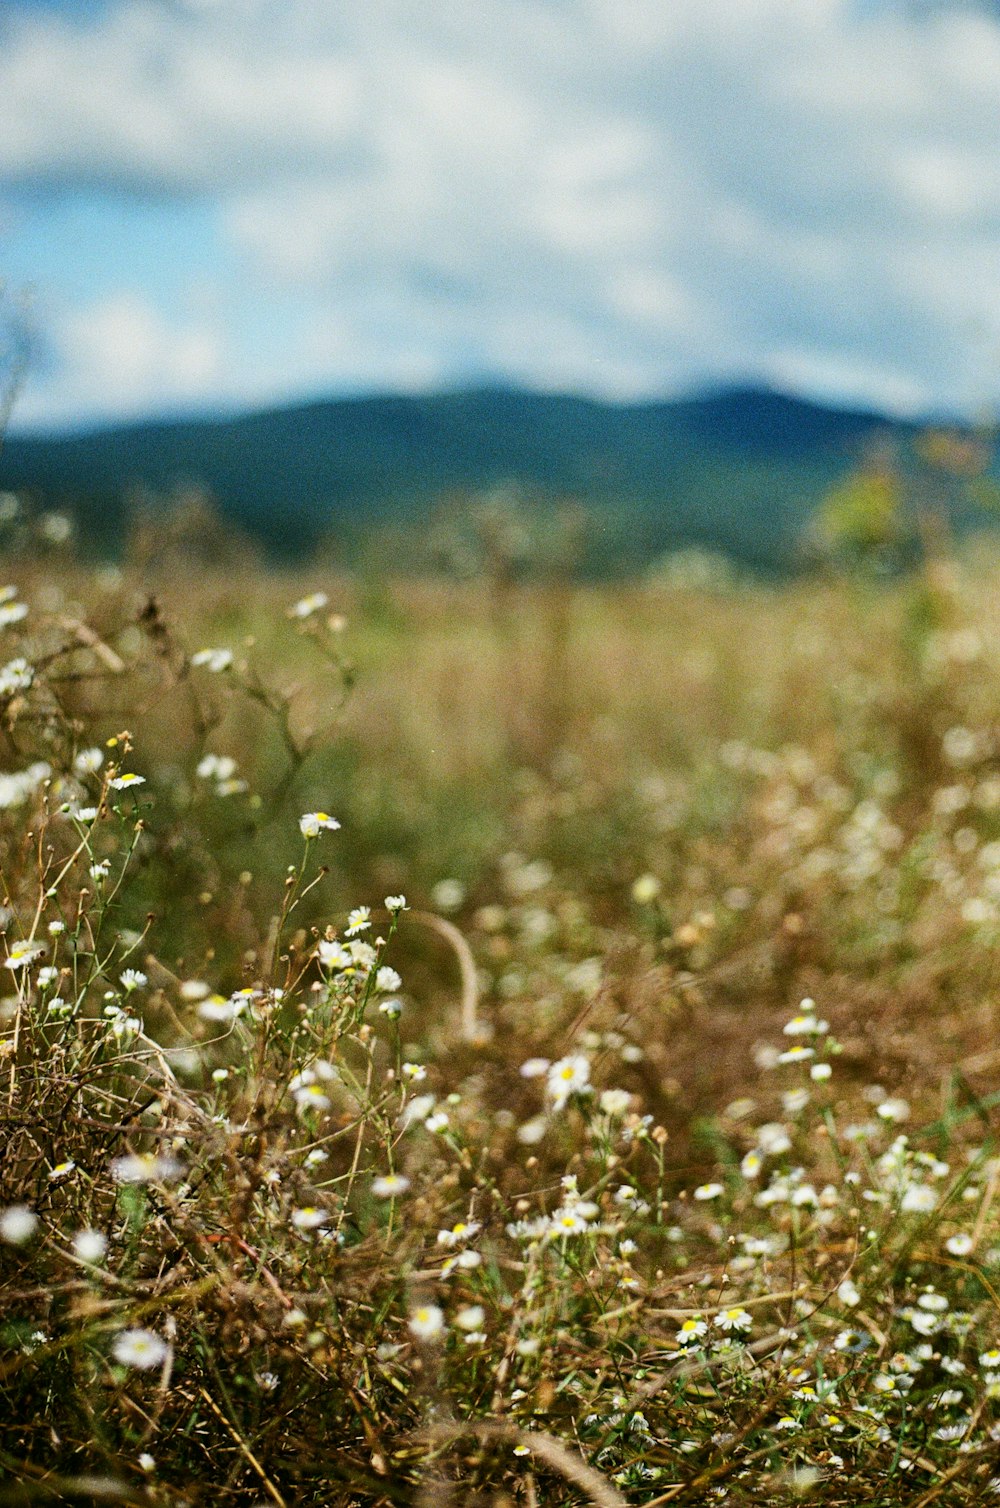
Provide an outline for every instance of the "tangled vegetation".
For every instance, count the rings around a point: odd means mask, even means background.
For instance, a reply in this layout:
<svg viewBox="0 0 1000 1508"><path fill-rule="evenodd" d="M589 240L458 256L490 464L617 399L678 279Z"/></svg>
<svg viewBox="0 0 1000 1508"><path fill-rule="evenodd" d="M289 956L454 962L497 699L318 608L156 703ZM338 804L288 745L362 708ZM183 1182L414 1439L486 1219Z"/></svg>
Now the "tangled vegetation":
<svg viewBox="0 0 1000 1508"><path fill-rule="evenodd" d="M995 959L1000 930L1000 655L992 560L971 558L889 586L810 581L777 589L671 579L617 590L439 588L194 577L148 594L128 575L27 566L0 606L2 954L7 986L0 1001L0 1501L295 1504L974 1504L1000 1493L1000 1155L996 1143Z"/></svg>

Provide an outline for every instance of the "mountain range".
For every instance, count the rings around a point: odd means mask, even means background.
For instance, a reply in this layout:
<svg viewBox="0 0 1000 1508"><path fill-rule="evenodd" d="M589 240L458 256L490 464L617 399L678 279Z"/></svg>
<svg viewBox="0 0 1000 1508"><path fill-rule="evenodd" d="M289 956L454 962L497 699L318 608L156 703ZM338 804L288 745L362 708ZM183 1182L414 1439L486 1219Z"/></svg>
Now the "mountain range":
<svg viewBox="0 0 1000 1508"><path fill-rule="evenodd" d="M441 500L480 497L500 487L533 509L575 500L592 522L590 555L625 568L649 561L665 551L687 546L716 549L753 566L776 569L793 564L804 527L821 498L875 441L909 442L914 428L876 413L829 408L778 392L743 387L672 401L617 404L509 389L488 389L423 396L373 396L312 402L236 416L139 422L68 435L9 436L0 452L0 489L27 493L40 504L73 512L82 538L97 553L115 554L121 545L136 495L166 497L193 485L211 494L222 516L256 539L276 558L299 558L323 541L341 539L348 554L384 531L395 540L419 541Z"/></svg>

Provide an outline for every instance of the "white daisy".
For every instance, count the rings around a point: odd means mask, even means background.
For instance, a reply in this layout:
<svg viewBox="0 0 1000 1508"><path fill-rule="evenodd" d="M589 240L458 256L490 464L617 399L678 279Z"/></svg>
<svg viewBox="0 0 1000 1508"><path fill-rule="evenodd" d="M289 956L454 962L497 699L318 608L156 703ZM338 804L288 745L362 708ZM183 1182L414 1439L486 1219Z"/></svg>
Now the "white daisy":
<svg viewBox="0 0 1000 1508"><path fill-rule="evenodd" d="M121 1364L141 1369L149 1369L161 1365L169 1354L170 1349L163 1337L152 1331L141 1328L134 1328L123 1331L116 1337L112 1350L115 1359Z"/></svg>

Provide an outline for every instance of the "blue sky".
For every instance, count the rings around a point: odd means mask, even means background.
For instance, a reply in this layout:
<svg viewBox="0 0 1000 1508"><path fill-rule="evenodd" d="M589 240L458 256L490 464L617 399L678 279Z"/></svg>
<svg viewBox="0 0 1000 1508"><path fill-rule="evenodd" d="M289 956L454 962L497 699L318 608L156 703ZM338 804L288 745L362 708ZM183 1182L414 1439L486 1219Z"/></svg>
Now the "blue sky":
<svg viewBox="0 0 1000 1508"><path fill-rule="evenodd" d="M863 403L900 413L994 413L1000 393L1000 23L997 6L935 0L475 0L64 0L6 0L0 18L0 268L7 310L28 309L36 351L13 421L21 429L64 427L158 413L227 410L315 395L505 382L626 399L671 395L718 383L756 381L840 403Z"/></svg>

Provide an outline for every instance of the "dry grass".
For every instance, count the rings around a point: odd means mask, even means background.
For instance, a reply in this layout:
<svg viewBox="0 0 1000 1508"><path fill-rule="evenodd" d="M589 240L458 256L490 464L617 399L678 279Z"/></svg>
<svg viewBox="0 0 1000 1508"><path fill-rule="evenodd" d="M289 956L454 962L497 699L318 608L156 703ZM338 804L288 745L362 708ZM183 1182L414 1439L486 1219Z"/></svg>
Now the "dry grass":
<svg viewBox="0 0 1000 1508"><path fill-rule="evenodd" d="M525 588L189 574L144 584L35 565L17 581L29 615L2 629L3 740L0 850L9 985L0 1009L5 1140L0 1168L0 1499L252 1504L815 1503L974 1504L994 1491L1000 1330L995 1008L1000 911L1000 648L993 560L978 558L891 586L809 581L778 588ZM343 828L304 838L300 816L332 812ZM319 588L328 603L289 617L290 604ZM203 648L231 651L232 663L191 664Z"/></svg>

